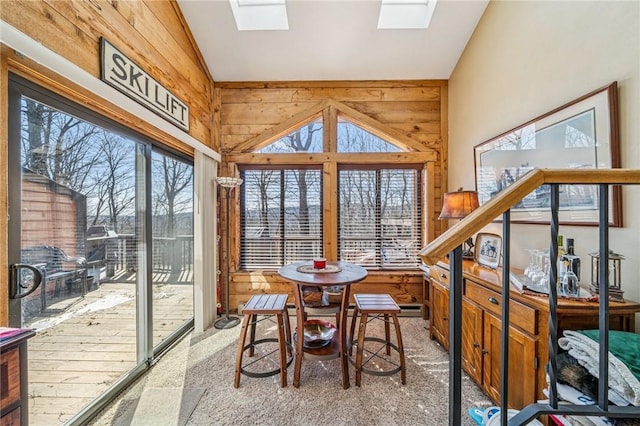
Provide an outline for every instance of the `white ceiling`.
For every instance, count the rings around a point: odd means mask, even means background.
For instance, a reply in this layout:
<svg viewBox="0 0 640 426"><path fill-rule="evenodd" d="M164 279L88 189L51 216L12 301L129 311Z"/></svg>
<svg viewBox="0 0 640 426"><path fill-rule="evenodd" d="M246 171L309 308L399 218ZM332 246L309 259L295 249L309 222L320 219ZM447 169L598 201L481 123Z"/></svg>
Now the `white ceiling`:
<svg viewBox="0 0 640 426"><path fill-rule="evenodd" d="M237 31L229 0L177 0L202 54L215 81L266 81L448 79L488 3L488 0L438 0L429 29L377 30L380 0L286 0L289 30L281 31Z"/></svg>

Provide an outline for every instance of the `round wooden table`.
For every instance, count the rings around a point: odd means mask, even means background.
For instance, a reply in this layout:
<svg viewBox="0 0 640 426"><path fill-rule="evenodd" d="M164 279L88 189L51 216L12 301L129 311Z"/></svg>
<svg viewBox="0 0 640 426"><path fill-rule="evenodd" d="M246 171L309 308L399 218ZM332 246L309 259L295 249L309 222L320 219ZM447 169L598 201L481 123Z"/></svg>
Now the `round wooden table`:
<svg viewBox="0 0 640 426"><path fill-rule="evenodd" d="M364 279L367 275L367 270L360 266L345 262L328 261L325 270L313 270L313 262L308 261L289 264L279 268L279 275L293 283L296 309L296 333L297 337L293 387L299 387L302 358L306 356L312 359L327 359L340 358L343 388L347 389L350 385L349 381L347 347L346 337L347 333L347 322L350 294L350 285ZM327 346L310 348L304 346L304 329L307 313L314 314L321 314L336 313L337 330L331 342ZM333 302L324 296L317 303L310 305L305 303L303 296L303 290L314 287L324 295L323 289L334 286L342 286L340 301Z"/></svg>

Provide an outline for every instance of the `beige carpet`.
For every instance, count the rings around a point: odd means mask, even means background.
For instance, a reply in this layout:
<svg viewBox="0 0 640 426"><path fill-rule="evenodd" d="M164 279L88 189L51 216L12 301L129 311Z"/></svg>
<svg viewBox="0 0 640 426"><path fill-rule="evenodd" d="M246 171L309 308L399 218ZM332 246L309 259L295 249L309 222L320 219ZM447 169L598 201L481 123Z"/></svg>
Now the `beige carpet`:
<svg viewBox="0 0 640 426"><path fill-rule="evenodd" d="M145 388L136 405L131 406L124 415L118 417L114 423L118 426L151 426L162 425L181 426L185 425L206 389L176 388L159 388L152 387Z"/></svg>
<svg viewBox="0 0 640 426"><path fill-rule="evenodd" d="M134 385L94 421L93 425L111 425L122 424L129 420L132 408L144 403L144 390L151 388L166 388L168 394L176 389L204 390L204 393L194 392L192 403L195 407L186 421L186 425L344 425L446 425L448 421L448 356L436 342L429 340L424 321L419 318L403 317L401 321L407 364L407 384L402 386L399 374L384 376L364 375L361 388L356 387L354 369L350 370L351 388L344 390L341 384L340 366L338 360L324 361L303 360L300 389L292 387L293 363L289 368L289 386L280 389L278 375L266 378L253 378L242 376L239 389L233 387L235 352L240 326L227 330L211 329L199 336L188 336L159 361L148 374ZM462 411L464 426L474 424L467 414L467 407L492 405L487 397L467 376L463 375ZM156 420L155 425L175 425L175 415L165 415L164 420ZM275 337L275 329L266 321L261 331ZM163 390L154 389L156 395Z"/></svg>

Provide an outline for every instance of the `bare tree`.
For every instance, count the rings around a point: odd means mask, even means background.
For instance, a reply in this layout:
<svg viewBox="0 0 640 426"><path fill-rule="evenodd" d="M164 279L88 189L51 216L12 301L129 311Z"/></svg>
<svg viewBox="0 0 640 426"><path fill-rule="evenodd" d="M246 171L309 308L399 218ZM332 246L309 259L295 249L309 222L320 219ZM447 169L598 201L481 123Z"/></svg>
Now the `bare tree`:
<svg viewBox="0 0 640 426"><path fill-rule="evenodd" d="M74 117L25 98L24 107L24 114L28 118L24 131L25 136L23 148L24 166L34 172L85 195L88 191L86 179L89 171L99 160L97 151L93 146L94 137L104 131L99 128Z"/></svg>
<svg viewBox="0 0 640 426"><path fill-rule="evenodd" d="M296 172L297 188L298 200L299 200L297 212L298 216L299 232L302 234L309 234L310 230L309 208L308 199L308 194L307 171L303 169ZM322 130L322 126L314 122L310 122L296 131L284 137L283 141L287 143L295 152L308 152L314 141L314 134Z"/></svg>
<svg viewBox="0 0 640 426"><path fill-rule="evenodd" d="M120 223L119 216L126 212L132 215L135 202L135 156L132 155L134 143L123 139L113 134L102 133L103 140L100 146L101 157L103 161L102 167L92 169L96 180L101 180L100 192L96 194L99 198L98 203L106 206L107 213L109 218L109 225L116 233L120 233Z"/></svg>
<svg viewBox="0 0 640 426"><path fill-rule="evenodd" d="M160 220L160 215L154 214L155 221L163 225L164 230L155 228L155 231L166 237L172 238L167 248L170 255L172 272L179 272L182 268L181 253L179 242L176 238L178 230L176 215L192 205L193 201L191 194L181 198L181 193L187 189L192 188L193 170L192 166L178 160L162 155L154 154L153 167L153 179L159 180L153 182L155 194L154 210L164 212L164 221Z"/></svg>

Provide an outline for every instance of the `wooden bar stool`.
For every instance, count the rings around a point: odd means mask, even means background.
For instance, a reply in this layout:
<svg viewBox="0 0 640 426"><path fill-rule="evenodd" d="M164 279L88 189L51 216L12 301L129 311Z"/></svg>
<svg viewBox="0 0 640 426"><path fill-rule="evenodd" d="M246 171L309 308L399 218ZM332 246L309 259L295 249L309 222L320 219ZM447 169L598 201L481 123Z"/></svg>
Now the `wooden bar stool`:
<svg viewBox="0 0 640 426"><path fill-rule="evenodd" d="M349 350L350 360L356 367L356 386L360 386L362 371L369 374L386 376L400 372L402 385L406 384L406 366L402 339L398 316L401 310L389 294L354 294L355 306L352 319L349 338L350 345ZM366 336L367 323L376 319L384 321L385 338ZM367 364L374 360L380 361L384 366L391 365L390 369L376 369L366 368ZM375 350L365 349L366 340L384 344ZM390 340L390 324L392 318L396 335L397 345ZM359 315L360 319L357 340L354 340L355 325ZM398 363L391 356L391 349L397 352L399 359ZM355 362L352 357L352 347L356 346ZM363 358L365 351L368 357L364 362ZM384 347L386 356L380 353Z"/></svg>
<svg viewBox="0 0 640 426"><path fill-rule="evenodd" d="M237 350L235 369L234 387L239 388L241 374L251 377L268 377L280 373L281 377L281 387L287 387L287 367L293 362L291 331L286 303L288 294L262 294L252 296L246 304L243 310L244 317ZM256 339L256 325L266 319L272 322L275 315L278 332L278 337ZM245 351L249 351L249 357L254 357L255 350L259 345L277 341L278 347L243 365L243 355ZM277 368L264 371L257 371L247 368L263 360L276 364ZM279 362L275 361L270 357L275 352L279 352ZM245 345L247 333L250 327L250 341ZM257 317L262 314L262 318Z"/></svg>

